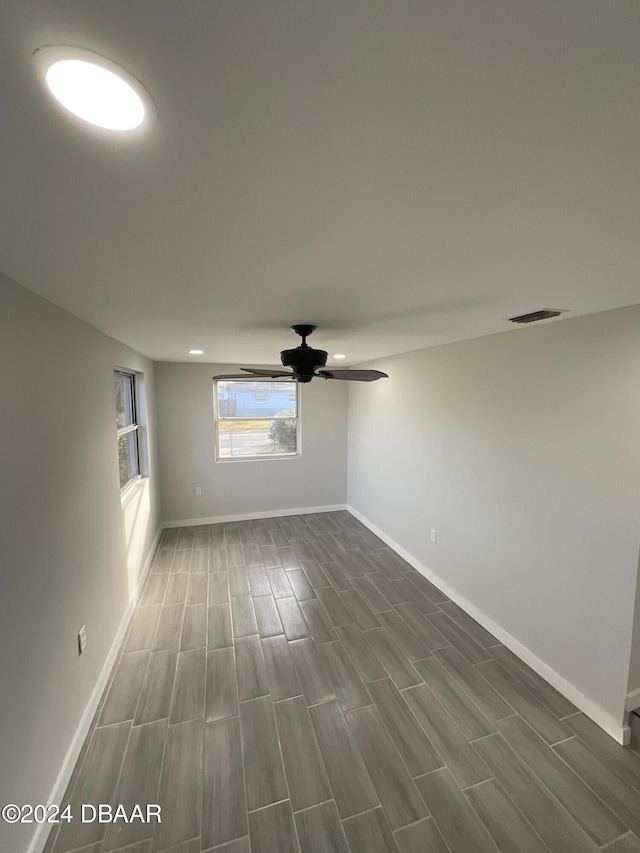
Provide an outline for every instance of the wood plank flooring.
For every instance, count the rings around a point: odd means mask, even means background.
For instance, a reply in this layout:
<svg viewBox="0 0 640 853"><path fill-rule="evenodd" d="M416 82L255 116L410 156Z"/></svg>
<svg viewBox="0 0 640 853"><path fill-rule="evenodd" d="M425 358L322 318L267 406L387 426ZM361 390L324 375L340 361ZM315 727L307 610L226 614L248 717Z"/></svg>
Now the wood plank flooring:
<svg viewBox="0 0 640 853"><path fill-rule="evenodd" d="M162 823L70 823L53 828L44 853L435 853L580 853L640 851L640 755L616 743L346 511L165 530L118 661L65 798L75 815L81 804L161 805Z"/></svg>

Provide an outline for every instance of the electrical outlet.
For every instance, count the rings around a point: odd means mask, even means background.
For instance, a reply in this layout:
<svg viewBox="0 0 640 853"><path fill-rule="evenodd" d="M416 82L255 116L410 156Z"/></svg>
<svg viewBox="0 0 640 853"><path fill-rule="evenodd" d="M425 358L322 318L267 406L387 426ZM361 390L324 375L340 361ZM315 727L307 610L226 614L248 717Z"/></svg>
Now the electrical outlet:
<svg viewBox="0 0 640 853"><path fill-rule="evenodd" d="M436 541L436 530L432 528L431 529L431 542L435 543Z"/></svg>
<svg viewBox="0 0 640 853"><path fill-rule="evenodd" d="M78 634L78 644L79 654L81 654L85 651L86 645L86 629L84 625L83 625L80 630Z"/></svg>
<svg viewBox="0 0 640 853"><path fill-rule="evenodd" d="M202 487L199 486L195 488L195 495L198 496L202 496Z"/></svg>

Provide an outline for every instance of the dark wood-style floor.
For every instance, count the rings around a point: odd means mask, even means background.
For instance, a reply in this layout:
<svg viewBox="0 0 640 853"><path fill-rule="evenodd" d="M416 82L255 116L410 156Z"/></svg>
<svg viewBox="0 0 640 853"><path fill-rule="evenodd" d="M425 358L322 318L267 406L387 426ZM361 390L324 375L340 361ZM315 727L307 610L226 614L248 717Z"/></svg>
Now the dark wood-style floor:
<svg viewBox="0 0 640 853"><path fill-rule="evenodd" d="M81 803L160 804L162 823L68 823L48 840L48 852L199 853L213 849L225 853L490 853L638 853L640 849L640 756L618 745L348 513L338 512L165 530L115 672L67 793L74 814Z"/></svg>

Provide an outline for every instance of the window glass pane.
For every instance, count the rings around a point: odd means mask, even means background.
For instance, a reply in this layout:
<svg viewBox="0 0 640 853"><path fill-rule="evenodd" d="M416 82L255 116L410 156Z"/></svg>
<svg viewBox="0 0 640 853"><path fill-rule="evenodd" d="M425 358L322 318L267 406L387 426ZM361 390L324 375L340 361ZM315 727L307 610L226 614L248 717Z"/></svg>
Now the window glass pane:
<svg viewBox="0 0 640 853"><path fill-rule="evenodd" d="M116 372L114 374L117 428L129 426L135 423L134 412L134 405L133 388L134 376Z"/></svg>
<svg viewBox="0 0 640 853"><path fill-rule="evenodd" d="M131 480L139 474L137 435L137 429L118 437L119 476L120 480L120 487L122 488Z"/></svg>
<svg viewBox="0 0 640 853"><path fill-rule="evenodd" d="M295 454L297 450L297 418L276 418L269 420L220 420L218 426L219 458L254 457Z"/></svg>
<svg viewBox="0 0 640 853"><path fill-rule="evenodd" d="M218 414L220 418L229 417L286 418L295 417L297 413L297 387L296 383L286 382L220 381L217 385L217 402Z"/></svg>

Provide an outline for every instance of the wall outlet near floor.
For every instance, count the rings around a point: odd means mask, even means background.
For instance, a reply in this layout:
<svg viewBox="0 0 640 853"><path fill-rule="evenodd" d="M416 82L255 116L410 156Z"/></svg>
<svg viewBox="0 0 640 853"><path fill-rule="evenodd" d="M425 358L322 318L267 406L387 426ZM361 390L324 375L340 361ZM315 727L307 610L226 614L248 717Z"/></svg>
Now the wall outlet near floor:
<svg viewBox="0 0 640 853"><path fill-rule="evenodd" d="M81 654L85 651L86 645L86 629L84 625L83 625L80 630L78 634L78 646L79 654Z"/></svg>
<svg viewBox="0 0 640 853"><path fill-rule="evenodd" d="M199 486L195 488L195 495L198 496L202 496L202 487Z"/></svg>
<svg viewBox="0 0 640 853"><path fill-rule="evenodd" d="M431 542L435 543L436 541L436 530L433 528L431 528Z"/></svg>

